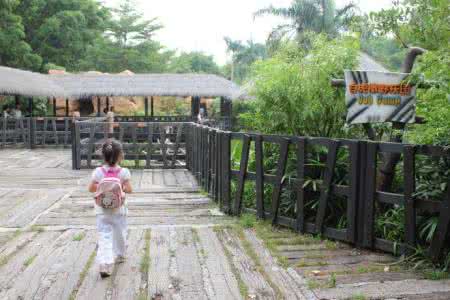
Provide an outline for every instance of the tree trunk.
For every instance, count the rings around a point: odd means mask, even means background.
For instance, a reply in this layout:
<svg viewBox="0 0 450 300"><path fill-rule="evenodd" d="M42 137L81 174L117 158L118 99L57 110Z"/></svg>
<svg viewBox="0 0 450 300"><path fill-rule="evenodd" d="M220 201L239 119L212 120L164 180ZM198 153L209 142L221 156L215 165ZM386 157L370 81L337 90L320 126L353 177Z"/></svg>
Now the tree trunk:
<svg viewBox="0 0 450 300"><path fill-rule="evenodd" d="M381 191L387 191L391 188L395 175L395 170L396 166L400 160L401 154L393 153L384 153L382 156L382 163L378 173L379 180L377 189ZM406 73L411 73L415 61L417 57L425 52L425 50L421 48L413 47L409 51L402 65L401 72ZM393 123L393 128L401 130L401 133L391 137L390 142L399 143L403 143L403 137L405 126L405 124L401 123Z"/></svg>

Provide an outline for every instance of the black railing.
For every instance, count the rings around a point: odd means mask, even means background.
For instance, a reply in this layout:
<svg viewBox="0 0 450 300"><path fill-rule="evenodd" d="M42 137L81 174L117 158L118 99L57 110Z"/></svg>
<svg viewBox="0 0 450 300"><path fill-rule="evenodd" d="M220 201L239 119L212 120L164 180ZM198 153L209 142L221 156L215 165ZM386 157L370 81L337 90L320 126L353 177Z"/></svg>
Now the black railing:
<svg viewBox="0 0 450 300"><path fill-rule="evenodd" d="M0 120L0 147L4 147L14 145L19 145L27 147L30 147L31 136L32 132L31 130L32 126L30 118L17 118L19 119L11 118L6 118L2 117Z"/></svg>
<svg viewBox="0 0 450 300"><path fill-rule="evenodd" d="M224 212L235 215L245 212L254 213L260 218L270 219L272 223L289 227L301 233L311 233L353 244L362 247L400 254L409 252L419 245L418 219L437 218L437 225L430 242L420 241L421 245L428 247L428 254L436 260L449 249L450 217L450 181L439 199L428 200L418 195L415 185L416 157L450 160L450 150L446 147L413 145L337 139L282 136L227 132L199 125L190 125L187 134L187 167L197 178L202 187L217 201ZM377 191L376 180L379 169L377 158L380 153L401 153L402 159L398 172L403 181L399 190L388 192ZM397 230L401 235L389 240L380 231L376 224L382 222L385 215L389 210L394 210L401 214ZM256 200L246 204L245 193L250 193Z"/></svg>
<svg viewBox="0 0 450 300"><path fill-rule="evenodd" d="M115 116L114 121L117 122L191 122L195 119L191 116Z"/></svg>
<svg viewBox="0 0 450 300"><path fill-rule="evenodd" d="M133 168L143 168L147 169L158 168L185 168L186 144L185 131L190 123L176 122L172 123L168 122L111 122L85 121L83 122L75 122L74 127L74 138L72 141L72 158L73 169L92 168L98 166L102 163L101 147L106 139L113 138L121 142L124 150L124 161L122 165Z"/></svg>

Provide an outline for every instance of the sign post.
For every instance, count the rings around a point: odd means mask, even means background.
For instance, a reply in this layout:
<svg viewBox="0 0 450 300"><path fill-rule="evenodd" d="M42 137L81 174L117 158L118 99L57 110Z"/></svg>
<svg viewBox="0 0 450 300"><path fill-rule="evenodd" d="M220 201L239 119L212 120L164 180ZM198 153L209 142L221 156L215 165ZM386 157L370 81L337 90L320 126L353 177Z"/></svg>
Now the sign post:
<svg viewBox="0 0 450 300"><path fill-rule="evenodd" d="M414 123L416 115L415 111L416 105L416 87L403 83L409 74L405 73L394 73L371 71L357 71L345 70L347 118L346 120L348 124L357 124L380 123L390 122L395 123Z"/></svg>

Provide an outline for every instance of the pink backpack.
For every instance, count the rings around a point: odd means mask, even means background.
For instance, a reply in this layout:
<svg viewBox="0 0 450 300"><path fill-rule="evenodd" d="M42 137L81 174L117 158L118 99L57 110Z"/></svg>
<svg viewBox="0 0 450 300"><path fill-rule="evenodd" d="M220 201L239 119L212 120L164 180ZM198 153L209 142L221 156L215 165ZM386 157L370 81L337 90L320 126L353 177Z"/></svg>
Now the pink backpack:
<svg viewBox="0 0 450 300"><path fill-rule="evenodd" d="M119 175L121 168L110 168L107 170L103 167L101 167L101 171L102 171L104 175L103 179L99 182L95 196L95 201L98 206L108 209L112 209L121 207L124 203L124 194L122 188L122 184Z"/></svg>

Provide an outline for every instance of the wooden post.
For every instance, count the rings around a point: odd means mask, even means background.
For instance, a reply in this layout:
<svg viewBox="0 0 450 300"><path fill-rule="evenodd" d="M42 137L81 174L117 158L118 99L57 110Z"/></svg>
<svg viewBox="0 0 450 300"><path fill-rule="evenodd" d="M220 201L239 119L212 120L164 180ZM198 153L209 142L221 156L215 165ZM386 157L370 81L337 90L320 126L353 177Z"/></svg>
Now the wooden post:
<svg viewBox="0 0 450 300"><path fill-rule="evenodd" d="M29 122L30 128L30 138L29 136L30 142L30 148L33 149L35 148L36 139L35 135L36 129L36 119L30 117L30 124Z"/></svg>
<svg viewBox="0 0 450 300"><path fill-rule="evenodd" d="M106 97L106 106L108 112L110 108L110 101L109 97Z"/></svg>
<svg viewBox="0 0 450 300"><path fill-rule="evenodd" d="M33 117L33 99L31 96L28 100L28 106L29 114L30 118Z"/></svg>
<svg viewBox="0 0 450 300"><path fill-rule="evenodd" d="M53 97L53 115L55 118L57 114L56 109L56 97Z"/></svg>
<svg viewBox="0 0 450 300"><path fill-rule="evenodd" d="M100 117L101 113L101 101L100 97L97 97L97 117Z"/></svg>
<svg viewBox="0 0 450 300"><path fill-rule="evenodd" d="M221 184L222 199L226 213L230 214L232 212L231 209L231 135L229 132L225 132L222 136L223 139L221 144L222 166L221 175L220 177L222 181Z"/></svg>
<svg viewBox="0 0 450 300"><path fill-rule="evenodd" d="M191 99L191 116L193 119L197 119L196 118L199 113L200 107L200 97L194 96Z"/></svg>
<svg viewBox="0 0 450 300"><path fill-rule="evenodd" d="M68 117L69 117L69 100L70 99L66 98L65 103L65 116Z"/></svg>
<svg viewBox="0 0 450 300"><path fill-rule="evenodd" d="M147 120L148 117L149 107L148 103L149 105L148 101L148 97L146 97L144 98L145 104L145 116Z"/></svg>
<svg viewBox="0 0 450 300"><path fill-rule="evenodd" d="M224 124L223 126L225 130L229 130L231 127L232 106L232 103L230 99L223 97L221 97L220 104L220 114L221 118L224 122Z"/></svg>
<svg viewBox="0 0 450 300"><path fill-rule="evenodd" d="M234 201L233 210L233 214L237 216L241 214L244 190L247 173L247 169L248 165L250 145L251 141L250 136L244 134L242 142L242 147L240 165L240 169L238 177L238 185Z"/></svg>
<svg viewBox="0 0 450 300"><path fill-rule="evenodd" d="M154 99L152 95L151 100L151 108L150 106L151 110L151 116L153 119L154 115Z"/></svg>

